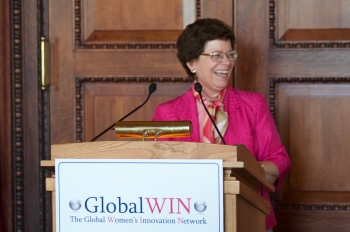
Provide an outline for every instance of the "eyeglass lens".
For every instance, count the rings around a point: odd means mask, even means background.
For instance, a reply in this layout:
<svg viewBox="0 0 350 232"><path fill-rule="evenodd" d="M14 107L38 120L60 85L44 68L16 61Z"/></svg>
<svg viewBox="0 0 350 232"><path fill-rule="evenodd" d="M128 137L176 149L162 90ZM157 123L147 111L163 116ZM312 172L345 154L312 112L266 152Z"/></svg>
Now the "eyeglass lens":
<svg viewBox="0 0 350 232"><path fill-rule="evenodd" d="M213 52L211 55L212 60L215 61L219 61L223 60L225 54L229 60L236 60L237 56L237 53L235 51L231 51L227 53L219 52Z"/></svg>

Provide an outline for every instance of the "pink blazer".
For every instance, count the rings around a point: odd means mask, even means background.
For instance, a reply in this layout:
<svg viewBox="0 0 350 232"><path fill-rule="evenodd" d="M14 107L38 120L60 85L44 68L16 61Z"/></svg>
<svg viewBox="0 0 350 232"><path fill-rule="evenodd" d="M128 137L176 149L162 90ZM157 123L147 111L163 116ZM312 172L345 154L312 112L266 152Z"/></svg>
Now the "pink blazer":
<svg viewBox="0 0 350 232"><path fill-rule="evenodd" d="M280 175L275 185L276 189L280 188L282 181L291 165L289 157L281 141L274 121L266 101L263 95L256 93L238 90L227 85L227 92L223 103L228 116L228 128L223 136L227 145L244 144L258 161L271 161L278 167ZM152 120L157 121L167 120L171 121L182 120L188 120L192 121L193 131L191 137L187 138L168 139L170 140L177 141L200 142L198 115L196 102L191 89L183 95L165 103L160 104L156 109ZM276 225L275 217L271 206L270 214L266 217L266 229L270 229ZM264 198L270 201L268 194L264 193Z"/></svg>

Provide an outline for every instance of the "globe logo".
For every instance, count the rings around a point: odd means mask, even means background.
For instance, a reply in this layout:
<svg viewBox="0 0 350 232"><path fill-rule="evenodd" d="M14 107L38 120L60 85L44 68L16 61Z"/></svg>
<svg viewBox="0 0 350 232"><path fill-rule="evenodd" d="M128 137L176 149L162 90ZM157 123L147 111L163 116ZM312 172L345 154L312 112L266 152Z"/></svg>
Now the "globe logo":
<svg viewBox="0 0 350 232"><path fill-rule="evenodd" d="M81 204L80 200L76 199L72 199L69 203L70 208L75 211L79 210L81 208Z"/></svg>
<svg viewBox="0 0 350 232"><path fill-rule="evenodd" d="M207 208L207 205L205 201L198 201L194 203L194 207L196 211L200 213L204 212Z"/></svg>

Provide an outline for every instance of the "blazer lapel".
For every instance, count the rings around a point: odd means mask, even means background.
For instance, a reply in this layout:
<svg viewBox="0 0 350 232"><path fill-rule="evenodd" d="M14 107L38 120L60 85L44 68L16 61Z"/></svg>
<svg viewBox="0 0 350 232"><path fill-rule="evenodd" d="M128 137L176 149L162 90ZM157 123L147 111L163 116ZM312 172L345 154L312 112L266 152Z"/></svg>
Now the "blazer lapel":
<svg viewBox="0 0 350 232"><path fill-rule="evenodd" d="M183 109L179 114L181 120L190 120L192 123L192 133L189 141L196 142L200 141L199 131L198 114L196 102L191 89L190 90L186 92L183 98L182 97L183 101L179 104L182 104L183 108Z"/></svg>

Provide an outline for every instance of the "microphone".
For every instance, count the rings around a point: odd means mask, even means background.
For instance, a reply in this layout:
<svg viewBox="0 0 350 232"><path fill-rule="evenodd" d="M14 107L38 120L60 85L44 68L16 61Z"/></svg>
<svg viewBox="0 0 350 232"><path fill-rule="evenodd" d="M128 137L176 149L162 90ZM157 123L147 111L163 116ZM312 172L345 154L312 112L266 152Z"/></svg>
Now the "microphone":
<svg viewBox="0 0 350 232"><path fill-rule="evenodd" d="M215 128L216 131L220 137L223 143L226 145L226 143L224 139L216 125L208 110L203 101L201 91L202 93L202 86L201 84L197 82L195 85L195 90L199 93L201 102L208 116L212 123Z"/></svg>
<svg viewBox="0 0 350 232"><path fill-rule="evenodd" d="M149 93L147 98L144 103L143 103L132 111L126 115L122 118L117 121L122 121L129 116L139 109L144 105L146 104L146 103L149 99L152 93L156 91L157 87L158 86L154 83L151 83L149 87ZM116 124L117 123L113 123L112 125L96 136L90 141L92 142L94 141L104 134L109 130L111 130Z"/></svg>

